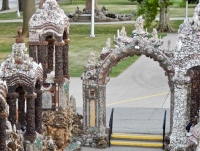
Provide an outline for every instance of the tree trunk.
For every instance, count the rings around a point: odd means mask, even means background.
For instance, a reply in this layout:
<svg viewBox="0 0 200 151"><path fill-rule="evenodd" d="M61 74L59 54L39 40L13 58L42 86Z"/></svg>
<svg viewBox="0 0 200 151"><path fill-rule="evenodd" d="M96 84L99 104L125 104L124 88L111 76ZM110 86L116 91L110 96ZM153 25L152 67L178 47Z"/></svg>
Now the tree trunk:
<svg viewBox="0 0 200 151"><path fill-rule="evenodd" d="M28 28L28 24L30 19L34 13L35 11L35 0L25 0L24 3L23 18L23 36L27 37L28 35L28 30L29 32Z"/></svg>
<svg viewBox="0 0 200 151"><path fill-rule="evenodd" d="M91 11L91 6L92 0L86 0L86 8L85 6L86 10ZM94 0L95 2L95 9L99 8L98 7L98 0Z"/></svg>
<svg viewBox="0 0 200 151"><path fill-rule="evenodd" d="M9 6L9 0L2 0L2 7L1 11L5 10L9 10L10 9Z"/></svg>
<svg viewBox="0 0 200 151"><path fill-rule="evenodd" d="M166 8L165 6L167 5L165 4L164 3L162 0L161 1L160 13L159 26L157 30L159 32L170 32L168 33L174 32L174 29L171 27L170 22L169 7L169 6L168 4Z"/></svg>
<svg viewBox="0 0 200 151"><path fill-rule="evenodd" d="M24 4L24 0L18 0L19 7L19 11L23 11Z"/></svg>
<svg viewBox="0 0 200 151"><path fill-rule="evenodd" d="M73 0L70 0L70 3L73 4Z"/></svg>

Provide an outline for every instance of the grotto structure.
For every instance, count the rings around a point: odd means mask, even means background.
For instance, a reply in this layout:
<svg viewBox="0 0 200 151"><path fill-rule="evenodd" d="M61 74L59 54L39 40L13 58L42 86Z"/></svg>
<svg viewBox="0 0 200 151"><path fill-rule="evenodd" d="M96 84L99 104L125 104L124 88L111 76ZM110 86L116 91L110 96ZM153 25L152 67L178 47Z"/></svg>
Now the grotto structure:
<svg viewBox="0 0 200 151"><path fill-rule="evenodd" d="M115 48L110 47L110 40L107 40L106 44L99 56L99 62L95 63L94 54L90 53L88 62L85 66L85 70L82 76L83 98L83 126L85 130L91 127L95 127L100 133L105 133L106 124L106 86L109 81L109 74L113 66L114 66L119 62L127 57L131 57L134 55L144 55L151 58L159 63L160 67L164 70L167 77L171 95L170 108L170 143L168 146L169 149L186 148L190 145L188 141L187 142L186 129L185 129L189 122L194 120L198 115L200 105L199 90L200 90L199 83L200 72L199 68L200 62L200 4L198 4L194 11L194 16L189 19L185 19L184 23L180 25L175 49L171 49L169 44L168 49L163 49L162 44L164 43L158 37L156 29L151 33L152 37L148 39L149 33L143 29L143 23L144 21L142 17L137 18L135 25L135 30L133 30L131 37L128 38L124 27L118 32L117 37L114 39L115 43Z"/></svg>
<svg viewBox="0 0 200 151"><path fill-rule="evenodd" d="M24 136L27 141L34 142L36 135L36 130L38 133L42 133L42 105L41 88L43 80L43 70L41 64L38 64L32 60L26 52L27 50L24 41L22 37L22 32L21 27L18 27L18 34L16 39L16 43L13 44L12 49L12 54L1 64L0 71L0 78L5 81L6 81L8 89L7 98L7 102L9 106L9 113L8 120L11 122L12 126L15 125L19 128L26 126L26 132ZM24 105L26 101L26 106ZM17 108L18 105L18 110Z"/></svg>
<svg viewBox="0 0 200 151"><path fill-rule="evenodd" d="M40 7L31 18L29 22L29 54L37 63L41 63L43 68L43 88L42 86L43 92L42 96L43 102L43 109L51 109L56 110L60 107L64 109L66 108L69 101L69 96L68 92L69 84L68 61L68 54L69 40L68 36L69 32L69 23L68 18L63 11L59 6L55 0L41 0Z"/></svg>

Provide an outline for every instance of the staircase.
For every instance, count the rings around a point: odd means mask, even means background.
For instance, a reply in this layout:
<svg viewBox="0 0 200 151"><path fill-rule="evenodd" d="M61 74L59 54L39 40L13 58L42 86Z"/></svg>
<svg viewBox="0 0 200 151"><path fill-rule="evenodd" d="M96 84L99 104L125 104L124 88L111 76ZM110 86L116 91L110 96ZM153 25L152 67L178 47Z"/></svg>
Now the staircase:
<svg viewBox="0 0 200 151"><path fill-rule="evenodd" d="M158 148L162 148L163 146L163 136L161 135L156 135L134 134L129 134L117 133L113 133L111 136L110 145L123 146L141 147L147 147Z"/></svg>

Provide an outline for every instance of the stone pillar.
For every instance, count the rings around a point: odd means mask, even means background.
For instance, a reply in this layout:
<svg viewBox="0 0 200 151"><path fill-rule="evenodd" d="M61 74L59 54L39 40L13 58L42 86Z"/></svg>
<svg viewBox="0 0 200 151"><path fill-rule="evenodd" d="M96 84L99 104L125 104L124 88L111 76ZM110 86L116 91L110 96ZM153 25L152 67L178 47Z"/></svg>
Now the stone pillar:
<svg viewBox="0 0 200 151"><path fill-rule="evenodd" d="M47 76L47 61L48 63L47 58L48 60L47 56L48 58L47 53L47 46L48 42L44 41L42 41L42 43L41 41L37 47L38 48L37 51L38 59L38 63L41 63L43 68L43 81L45 81Z"/></svg>
<svg viewBox="0 0 200 151"><path fill-rule="evenodd" d="M63 47L64 43L62 42L57 42L53 43L55 44L55 82L59 84L63 84L64 83L63 68Z"/></svg>
<svg viewBox="0 0 200 151"><path fill-rule="evenodd" d="M168 76L168 82L170 89L171 96L170 99L170 114L169 112L170 116L170 130L169 134L171 134L173 125L173 119L174 105L174 82L172 81L172 77L175 75L173 73L169 73Z"/></svg>
<svg viewBox="0 0 200 151"><path fill-rule="evenodd" d="M98 104L99 108L98 115L99 119L98 126L99 128L103 126L104 127L106 127L106 119L105 119L106 117L105 100L106 102L105 97L105 85L99 85L98 92L99 90L99 99L98 97L99 101L99 106Z"/></svg>
<svg viewBox="0 0 200 151"><path fill-rule="evenodd" d="M6 151L6 137L7 139L6 130L6 126L7 128L6 123L6 119L8 116L7 110L6 112L5 109L6 107L4 102L2 101L1 100L0 106L2 110L1 109L0 116L0 150L2 151Z"/></svg>
<svg viewBox="0 0 200 151"><path fill-rule="evenodd" d="M33 94L25 94L25 96L27 100L27 106L26 121L27 122L26 131L24 135L25 140L32 142L36 139L35 124L35 99L37 95L35 93Z"/></svg>
<svg viewBox="0 0 200 151"><path fill-rule="evenodd" d="M13 127L14 123L16 126L16 98L19 96L18 93L14 92L15 93L8 93L7 98L7 102L9 106L9 115L8 119L11 123Z"/></svg>
<svg viewBox="0 0 200 151"><path fill-rule="evenodd" d="M188 96L188 91L190 91L190 77L183 77L182 79L180 78L174 78L174 106L173 123L172 132L170 138L170 145L172 148L179 147L183 148L187 146L187 139L185 134L186 130L185 128L187 125L189 121L189 113L188 115L189 110L188 99L190 99L190 96Z"/></svg>
<svg viewBox="0 0 200 151"><path fill-rule="evenodd" d="M63 40L65 41L65 45L63 47L63 74L65 78L69 79L68 66L68 56L69 44L69 40L67 39Z"/></svg>
<svg viewBox="0 0 200 151"><path fill-rule="evenodd" d="M49 72L53 71L53 67L54 53L54 44L55 40L53 39L48 39L48 71L46 72L51 73Z"/></svg>
<svg viewBox="0 0 200 151"><path fill-rule="evenodd" d="M33 43L29 42L28 45L29 43L29 56L33 58L33 61L37 62L38 61L37 58L37 48Z"/></svg>
<svg viewBox="0 0 200 151"><path fill-rule="evenodd" d="M24 110L25 106L25 100L24 96L25 92L24 92L23 88L19 88L17 92L19 93L18 102L18 123L20 127L24 126L22 127L26 126L26 124L25 120L26 114Z"/></svg>
<svg viewBox="0 0 200 151"><path fill-rule="evenodd" d="M83 91L82 89L83 93L83 129L85 130L87 126L87 93L88 89L86 89L87 86L83 84L82 87Z"/></svg>
<svg viewBox="0 0 200 151"><path fill-rule="evenodd" d="M42 104L42 90L37 90L35 91L37 95L37 98L35 100L35 129L38 133L42 134L42 111L43 113Z"/></svg>

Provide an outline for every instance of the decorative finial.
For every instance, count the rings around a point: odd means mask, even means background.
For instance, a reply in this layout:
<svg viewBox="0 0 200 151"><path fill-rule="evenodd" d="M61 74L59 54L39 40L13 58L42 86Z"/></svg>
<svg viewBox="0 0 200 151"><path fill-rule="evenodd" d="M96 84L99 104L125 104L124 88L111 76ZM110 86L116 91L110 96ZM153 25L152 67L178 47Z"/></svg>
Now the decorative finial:
<svg viewBox="0 0 200 151"><path fill-rule="evenodd" d="M43 3L45 3L46 0L40 0L39 9L42 9Z"/></svg>
<svg viewBox="0 0 200 151"><path fill-rule="evenodd" d="M120 32L120 36L126 36L126 34L125 27L123 25L122 28Z"/></svg>
<svg viewBox="0 0 200 151"><path fill-rule="evenodd" d="M107 38L106 43L106 47L110 48L111 46L110 42L111 42L110 38Z"/></svg>
<svg viewBox="0 0 200 151"><path fill-rule="evenodd" d="M16 41L16 43L24 43L24 38L22 36L22 27L20 26L19 25L18 29Z"/></svg>
<svg viewBox="0 0 200 151"><path fill-rule="evenodd" d="M154 27L153 30L151 34L155 40L158 40L158 36L157 31Z"/></svg>

